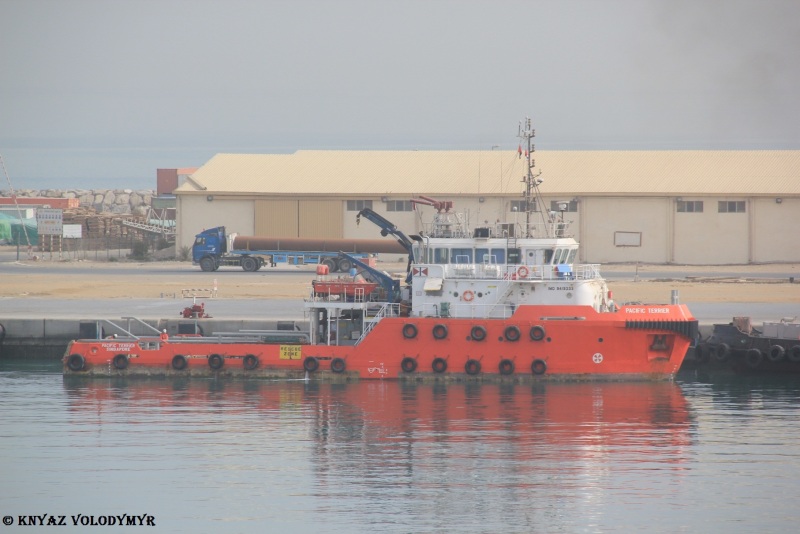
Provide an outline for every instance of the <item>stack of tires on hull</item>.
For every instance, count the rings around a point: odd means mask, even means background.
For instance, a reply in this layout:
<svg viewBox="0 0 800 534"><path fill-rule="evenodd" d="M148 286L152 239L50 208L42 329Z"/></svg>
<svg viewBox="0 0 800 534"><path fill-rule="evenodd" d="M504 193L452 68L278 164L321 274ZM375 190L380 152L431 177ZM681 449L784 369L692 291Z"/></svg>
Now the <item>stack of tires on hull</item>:
<svg viewBox="0 0 800 534"><path fill-rule="evenodd" d="M508 376L514 374L517 370L514 358L502 358L497 364L496 372L501 376ZM483 369L481 359L469 358L464 364L464 373L471 376L476 376L488 370ZM515 325L509 325L503 330L503 334L497 341L518 342L522 336L520 328ZM401 360L401 370L407 375L418 371L418 358L407 356ZM536 358L531 362L529 371L536 376L544 375L548 369L546 359ZM438 341L447 340L449 333L448 326L442 323L436 323L431 330L431 336ZM436 374L442 374L448 370L448 359L443 357L435 357L430 364L431 371ZM485 326L475 325L470 329L468 339L478 342L486 340L487 332ZM419 333L416 324L408 323L402 327L403 338L407 340L414 340ZM530 327L529 336L531 341L542 341L546 335L544 327L540 325Z"/></svg>

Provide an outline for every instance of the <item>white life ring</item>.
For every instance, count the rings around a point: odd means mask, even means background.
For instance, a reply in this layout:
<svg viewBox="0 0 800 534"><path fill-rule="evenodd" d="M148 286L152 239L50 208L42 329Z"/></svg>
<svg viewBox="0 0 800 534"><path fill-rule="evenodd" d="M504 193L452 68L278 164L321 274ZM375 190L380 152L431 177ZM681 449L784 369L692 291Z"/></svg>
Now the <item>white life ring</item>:
<svg viewBox="0 0 800 534"><path fill-rule="evenodd" d="M517 273L519 277L519 278L526 279L529 274L529 269L525 266L523 265L518 268Z"/></svg>

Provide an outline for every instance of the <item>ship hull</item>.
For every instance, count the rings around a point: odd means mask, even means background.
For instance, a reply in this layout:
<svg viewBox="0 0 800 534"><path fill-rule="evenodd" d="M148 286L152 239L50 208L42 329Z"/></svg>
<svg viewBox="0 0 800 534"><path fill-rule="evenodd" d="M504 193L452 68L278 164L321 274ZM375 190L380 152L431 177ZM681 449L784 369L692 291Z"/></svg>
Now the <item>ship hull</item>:
<svg viewBox="0 0 800 534"><path fill-rule="evenodd" d="M697 322L683 305L624 306L614 313L599 313L589 306L520 306L509 319L482 319L427 317L388 317L381 320L356 345L329 345L233 341L223 342L217 338L187 337L86 340L72 341L64 357L64 373L105 376L124 375L154 376L159 375L228 376L274 378L318 378L334 380L372 379L433 380L669 380L678 371L697 329Z"/></svg>

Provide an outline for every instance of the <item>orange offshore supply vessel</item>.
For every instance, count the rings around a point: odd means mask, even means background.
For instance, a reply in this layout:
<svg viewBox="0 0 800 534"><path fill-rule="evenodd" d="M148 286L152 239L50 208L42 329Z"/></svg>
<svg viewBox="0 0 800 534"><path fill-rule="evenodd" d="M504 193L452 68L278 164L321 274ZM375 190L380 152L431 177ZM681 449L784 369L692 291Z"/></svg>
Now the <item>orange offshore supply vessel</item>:
<svg viewBox="0 0 800 534"><path fill-rule="evenodd" d="M433 206L438 214L425 232L410 237L370 208L358 213L380 227L382 236L392 235L410 254L405 284L341 252L357 267L355 276L332 278L321 265L304 306L309 319L309 331L250 331L208 336L169 336L151 327L153 335L139 336L118 326L121 335L111 339L83 339L70 342L64 357L64 373L94 375L181 375L348 379L455 379L474 378L586 380L671 379L680 367L689 346L698 334L698 324L686 306L674 304L615 305L597 264L575 264L579 243L569 235L564 216L541 208L542 200L531 161L533 131L527 119L520 129L520 136L527 144L527 174L524 178L525 223L468 229L462 214L452 212L452 202L440 202L423 196L411 202Z"/></svg>

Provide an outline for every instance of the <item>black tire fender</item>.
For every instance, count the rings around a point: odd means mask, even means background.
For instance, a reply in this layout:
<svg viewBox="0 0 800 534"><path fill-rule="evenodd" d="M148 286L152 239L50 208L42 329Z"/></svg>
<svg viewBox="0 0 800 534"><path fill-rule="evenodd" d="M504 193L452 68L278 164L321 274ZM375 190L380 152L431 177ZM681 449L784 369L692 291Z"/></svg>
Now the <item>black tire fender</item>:
<svg viewBox="0 0 800 534"><path fill-rule="evenodd" d="M482 341L486 338L487 334L486 328L479 325L477 325L472 327L470 334L472 340L477 341Z"/></svg>
<svg viewBox="0 0 800 534"><path fill-rule="evenodd" d="M257 368L259 364L258 358L255 355L249 354L244 357L243 362L243 366L245 370L253 370Z"/></svg>
<svg viewBox="0 0 800 534"><path fill-rule="evenodd" d="M504 336L507 341L514 342L519 341L520 337L521 337L520 330L517 326L513 325L509 325L511 326L506 327L504 332Z"/></svg>
<svg viewBox="0 0 800 534"><path fill-rule="evenodd" d="M539 341L543 340L546 336L546 332L544 327L540 325L536 325L531 327L529 334L531 340L535 341Z"/></svg>
<svg viewBox="0 0 800 534"><path fill-rule="evenodd" d="M547 369L547 365L545 361L541 359L536 359L532 362L531 367L532 373L535 375L543 375Z"/></svg>
<svg viewBox="0 0 800 534"><path fill-rule="evenodd" d="M778 362L783 360L785 356L786 352L785 348L783 346L775 344L775 345L770 346L769 350L767 354L768 358L771 362Z"/></svg>
<svg viewBox="0 0 800 534"><path fill-rule="evenodd" d="M84 369L85 365L85 359L82 355L78 354L73 354L68 357L67 362L67 367L72 371L79 371Z"/></svg>
<svg viewBox="0 0 800 534"><path fill-rule="evenodd" d="M746 365L752 369L756 369L762 364L764 357L763 353L757 349L749 349L745 355L745 361Z"/></svg>
<svg viewBox="0 0 800 534"><path fill-rule="evenodd" d="M409 357L404 357L401 362L401 369L406 373L413 373L417 369L418 363L416 359Z"/></svg>
<svg viewBox="0 0 800 534"><path fill-rule="evenodd" d="M338 357L332 359L330 364L331 370L335 373L341 373L345 371L346 367L346 363L344 359Z"/></svg>
<svg viewBox="0 0 800 534"><path fill-rule="evenodd" d="M465 372L470 375L476 375L480 373L481 369L481 365L480 361L473 359L468 359L465 365Z"/></svg>
<svg viewBox="0 0 800 534"><path fill-rule="evenodd" d="M317 371L319 367L319 360L315 357L309 356L304 359L303 366L304 370L310 373Z"/></svg>
<svg viewBox="0 0 800 534"><path fill-rule="evenodd" d="M171 365L173 369L178 370L184 370L187 366L188 362L185 356L181 355L175 355L172 359Z"/></svg>
<svg viewBox="0 0 800 534"><path fill-rule="evenodd" d="M509 375L513 374L515 369L515 365L513 361L509 359L504 359L499 362L498 370L501 375Z"/></svg>
<svg viewBox="0 0 800 534"><path fill-rule="evenodd" d="M728 358L731 354L731 348L725 343L721 343L709 346L708 350L714 358L716 360L719 362L723 362L728 360Z"/></svg>
<svg viewBox="0 0 800 534"><path fill-rule="evenodd" d="M406 323L402 328L402 333L404 338L409 339L414 339L417 335L418 331L416 325L411 323Z"/></svg>
<svg viewBox="0 0 800 534"><path fill-rule="evenodd" d="M127 354L118 354L113 357L112 363L115 369L119 370L123 370L127 368L129 362Z"/></svg>
<svg viewBox="0 0 800 534"><path fill-rule="evenodd" d="M224 364L224 357L218 354L212 354L208 356L208 363L209 367L213 370L218 370L222 368Z"/></svg>
<svg viewBox="0 0 800 534"><path fill-rule="evenodd" d="M446 338L448 334L448 330L446 325L442 324L436 324L432 330L433 337L438 340L441 340Z"/></svg>

